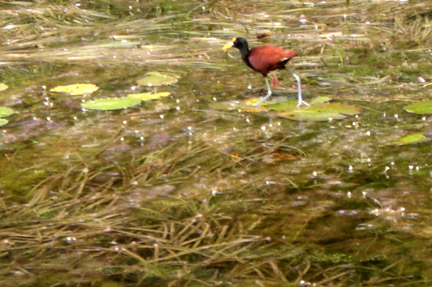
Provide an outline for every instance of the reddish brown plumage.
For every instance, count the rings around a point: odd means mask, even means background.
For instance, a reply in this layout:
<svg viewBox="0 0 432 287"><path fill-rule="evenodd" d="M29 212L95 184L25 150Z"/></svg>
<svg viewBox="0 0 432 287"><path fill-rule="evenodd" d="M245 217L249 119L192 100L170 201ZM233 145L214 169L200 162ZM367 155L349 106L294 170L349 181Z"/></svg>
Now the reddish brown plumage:
<svg viewBox="0 0 432 287"><path fill-rule="evenodd" d="M265 76L271 71L279 69L284 69L289 60L298 55L296 52L291 50L285 50L279 47L273 46L260 46L256 47L249 51L248 55L249 67Z"/></svg>

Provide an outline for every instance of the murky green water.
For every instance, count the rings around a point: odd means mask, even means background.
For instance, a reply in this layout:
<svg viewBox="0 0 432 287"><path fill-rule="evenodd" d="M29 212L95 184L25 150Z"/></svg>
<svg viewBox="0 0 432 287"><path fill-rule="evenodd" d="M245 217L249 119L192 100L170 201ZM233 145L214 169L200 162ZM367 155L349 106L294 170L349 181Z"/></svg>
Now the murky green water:
<svg viewBox="0 0 432 287"><path fill-rule="evenodd" d="M0 140L0 281L2 286L402 286L428 286L432 280L431 239L432 227L430 223L432 167L430 143L396 146L392 142L415 131L431 130L431 116L409 114L402 109L409 103L429 99L432 93L432 27L430 21L432 6L428 1L349 1L309 2L285 1L102 1L86 2L50 1L29 2L0 2L0 82L10 87L0 93L0 106L12 107L16 112L1 129ZM306 101L321 96L331 96L333 101L362 107L362 114L339 121L297 122L281 118L270 112L252 113L218 108L220 102L256 97L265 93L263 78L242 64L238 51L223 52L221 46L236 36L247 37L251 45L272 44L297 50L300 56L291 61L290 68L301 76ZM81 103L97 98L122 96L145 91L171 91L170 97L119 111L103 112L82 110ZM169 72L180 79L176 84L154 88L138 86L136 81L149 71ZM101 88L92 95L78 96L54 95L48 91L56 86L76 83L93 83ZM287 72L279 71L278 76L282 86L274 91L285 96L296 98L295 82ZM269 30L273 35L259 41L256 35Z"/></svg>

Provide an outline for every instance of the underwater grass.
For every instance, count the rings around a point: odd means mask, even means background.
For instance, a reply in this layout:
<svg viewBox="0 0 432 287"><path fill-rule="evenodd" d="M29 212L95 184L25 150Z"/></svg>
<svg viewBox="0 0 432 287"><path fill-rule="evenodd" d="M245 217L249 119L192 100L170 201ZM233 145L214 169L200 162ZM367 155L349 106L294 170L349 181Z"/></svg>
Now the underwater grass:
<svg viewBox="0 0 432 287"><path fill-rule="evenodd" d="M320 239L305 240L314 229L313 224L328 216L325 210L311 212L310 208L293 210L287 209L284 202L248 184L232 185L220 195L204 189L191 190L187 182L205 175L211 177L230 173L238 163L201 143L196 143L186 148L178 148L178 143L139 157L130 159L128 163L102 165L93 159L79 163L64 171L41 181L29 195L30 199L27 204L4 204L0 223L2 244L0 281L6 286L13 285L18 275L22 286L52 285L66 280L70 284L90 284L121 281L126 286L149 283L153 286L198 286L210 284L227 284L235 286L290 286L309 280L323 286L338 286L342 284L360 284L364 286L383 286L391 282L403 282L409 287L426 281L409 279L399 265L391 262L385 257L367 257L362 252L357 255L320 248ZM156 186L173 186L175 191L164 195L151 193ZM309 216L294 218L292 214L306 212ZM105 177L118 171L122 176ZM20 266L8 261L12 257ZM287 222L287 216L294 220Z"/></svg>

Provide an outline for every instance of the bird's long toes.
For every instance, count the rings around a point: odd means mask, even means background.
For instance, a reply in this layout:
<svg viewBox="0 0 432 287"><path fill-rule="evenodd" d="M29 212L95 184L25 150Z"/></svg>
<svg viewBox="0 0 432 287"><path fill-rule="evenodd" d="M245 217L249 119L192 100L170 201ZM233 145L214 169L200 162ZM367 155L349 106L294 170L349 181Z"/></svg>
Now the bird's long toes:
<svg viewBox="0 0 432 287"><path fill-rule="evenodd" d="M310 104L306 103L308 102L302 101L298 103L297 106L298 107L303 106L301 105L310 106Z"/></svg>

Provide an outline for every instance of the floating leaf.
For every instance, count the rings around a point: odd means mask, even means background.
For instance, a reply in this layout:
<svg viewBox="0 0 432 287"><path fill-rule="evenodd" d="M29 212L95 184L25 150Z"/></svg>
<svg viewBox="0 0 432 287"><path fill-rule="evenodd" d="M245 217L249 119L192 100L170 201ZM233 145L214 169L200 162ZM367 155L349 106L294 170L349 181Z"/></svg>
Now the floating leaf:
<svg viewBox="0 0 432 287"><path fill-rule="evenodd" d="M169 96L170 94L170 92L159 92L159 93L152 94L154 93L144 93L132 94L128 94L127 97L134 98L138 99L142 101L147 101L154 100Z"/></svg>
<svg viewBox="0 0 432 287"><path fill-rule="evenodd" d="M73 85L59 86L58 86L50 90L50 92L57 93L61 93L70 95L74 96L77 95L90 94L98 90L99 89L96 85L92 84L71 84Z"/></svg>
<svg viewBox="0 0 432 287"><path fill-rule="evenodd" d="M239 110L245 112L252 113L267 112L269 109L267 107L260 105L262 106L250 106L243 108L239 108Z"/></svg>
<svg viewBox="0 0 432 287"><path fill-rule="evenodd" d="M314 104L330 102L332 99L332 98L325 96L322 96L315 98L310 101L309 104L313 105Z"/></svg>
<svg viewBox="0 0 432 287"><path fill-rule="evenodd" d="M352 106L339 103L327 103L323 104L312 105L308 107L301 106L300 108L290 109L283 111L279 108L273 108L273 105L268 107L277 111L277 115L284 118L301 121L327 121L330 119L344 119L346 116L359 114L362 110L358 107Z"/></svg>
<svg viewBox="0 0 432 287"><path fill-rule="evenodd" d="M309 101L310 106L301 105L303 106L297 108L298 100L295 99L286 100L286 97L275 97L268 101L264 102L261 106L257 107L252 106L257 103L261 98L253 98L241 101L231 101L215 104L213 106L220 109L241 110L241 111L254 113L261 112L275 111L278 116L294 120L303 121L327 121L330 119L343 119L349 116L358 114L361 112L361 108L340 103L328 103L332 98L323 96L324 97L318 97Z"/></svg>
<svg viewBox="0 0 432 287"><path fill-rule="evenodd" d="M0 118L0 126L4 126L4 125L8 124L8 120Z"/></svg>
<svg viewBox="0 0 432 287"><path fill-rule="evenodd" d="M168 85L176 83L178 81L176 77L172 75L164 74L157 72L148 72L145 77L142 78L137 81L139 85L150 86L157 86Z"/></svg>
<svg viewBox="0 0 432 287"><path fill-rule="evenodd" d="M15 112L11 109L6 107L0 107L0 117L6 117L11 115Z"/></svg>
<svg viewBox="0 0 432 287"><path fill-rule="evenodd" d="M106 98L98 99L84 103L81 106L86 109L93 110L106 110L104 111L113 110L117 110L126 108L134 106L140 104L141 102L139 99L127 97L123 97L121 98Z"/></svg>
<svg viewBox="0 0 432 287"><path fill-rule="evenodd" d="M256 97L247 99L241 101L242 104L250 106L254 106L262 99L259 97ZM266 105L266 102L265 102L263 103L262 104L262 105Z"/></svg>
<svg viewBox="0 0 432 287"><path fill-rule="evenodd" d="M390 144L393 145L399 145L416 144L425 142L430 141L432 140L432 138L425 136L423 132L417 132L402 137L395 141Z"/></svg>
<svg viewBox="0 0 432 287"><path fill-rule="evenodd" d="M289 100L283 101L281 102L273 101L265 103L262 103L267 107L272 110L277 111L285 111L297 109L297 107L298 101L296 100L291 99Z"/></svg>
<svg viewBox="0 0 432 287"><path fill-rule="evenodd" d="M432 114L432 100L427 100L425 101L417 102L404 107L405 111L412 113L419 114Z"/></svg>
<svg viewBox="0 0 432 287"><path fill-rule="evenodd" d="M0 83L0 91L3 91L8 89L8 85L4 84L5 83Z"/></svg>

